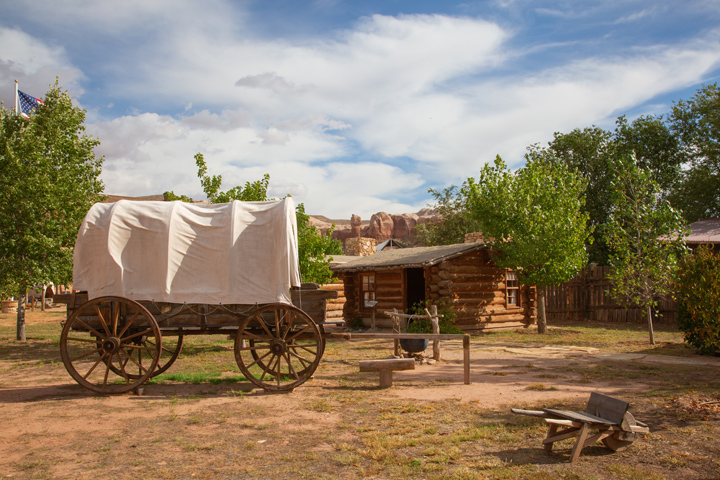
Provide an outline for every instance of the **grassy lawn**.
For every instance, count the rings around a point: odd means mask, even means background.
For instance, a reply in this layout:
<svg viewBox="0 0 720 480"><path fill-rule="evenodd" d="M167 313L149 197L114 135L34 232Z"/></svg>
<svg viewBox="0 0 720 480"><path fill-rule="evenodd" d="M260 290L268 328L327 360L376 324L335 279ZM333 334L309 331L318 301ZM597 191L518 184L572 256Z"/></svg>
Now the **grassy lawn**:
<svg viewBox="0 0 720 480"><path fill-rule="evenodd" d="M12 478L149 478L174 479L219 478L227 479L264 478L352 479L356 478L497 479L720 479L720 373L717 367L622 362L575 357L545 363L516 356L492 360L501 366L479 377L515 384L521 373L532 371L535 379L524 386L530 392L561 393L560 379L592 389L616 385L641 386L624 395L636 417L649 424L652 430L622 452L614 453L598 444L585 449L577 463L567 463L573 441L563 441L549 454L540 445L547 429L539 419L511 414L508 407L483 408L481 382L476 382L478 401L454 398L411 400L396 396L393 392L424 391L445 385L441 382L399 381L388 391L377 388L377 374L359 374L357 360L383 357L392 350L387 342L330 340L314 379L289 394L265 395L246 384L233 360L232 341L224 337L200 336L189 338L175 366L148 385L144 396L99 397L73 384L60 361L58 347L62 312L35 313L28 320L26 343L16 342L14 315L0 315L0 414L10 426L0 435L7 457L0 460L0 471ZM606 352L694 356L682 343L682 335L667 326L656 325L656 346L649 346L646 326L555 322L546 336L526 331L492 333L472 338L474 359L488 345L590 346ZM546 400L546 407L583 410L586 398ZM538 404L514 406L537 408Z"/></svg>

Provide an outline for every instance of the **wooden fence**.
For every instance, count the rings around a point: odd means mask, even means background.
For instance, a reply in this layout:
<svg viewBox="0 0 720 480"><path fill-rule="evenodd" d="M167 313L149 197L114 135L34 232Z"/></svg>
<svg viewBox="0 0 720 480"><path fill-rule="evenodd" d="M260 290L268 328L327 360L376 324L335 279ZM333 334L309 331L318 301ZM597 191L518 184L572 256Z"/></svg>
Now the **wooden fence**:
<svg viewBox="0 0 720 480"><path fill-rule="evenodd" d="M629 322L646 323L645 311L640 308L626 308L619 305L610 297L609 292L611 285L607 277L610 267L590 267L582 270L580 274L565 284L558 286L546 287L546 313L548 320L585 320L601 322ZM677 305L672 299L659 299L657 311L653 314L653 321L659 323L675 323L677 316Z"/></svg>

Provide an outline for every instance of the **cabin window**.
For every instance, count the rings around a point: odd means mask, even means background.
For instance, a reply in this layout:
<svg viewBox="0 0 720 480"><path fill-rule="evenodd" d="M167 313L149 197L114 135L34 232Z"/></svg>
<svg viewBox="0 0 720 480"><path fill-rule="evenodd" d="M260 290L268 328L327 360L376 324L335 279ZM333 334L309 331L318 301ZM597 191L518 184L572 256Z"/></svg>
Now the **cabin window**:
<svg viewBox="0 0 720 480"><path fill-rule="evenodd" d="M376 300L375 274L368 274L366 275L362 275L361 291L362 305L363 309L369 309L372 307L367 303Z"/></svg>
<svg viewBox="0 0 720 480"><path fill-rule="evenodd" d="M518 284L517 273L509 270L506 273L506 307L520 307L519 296L519 289Z"/></svg>

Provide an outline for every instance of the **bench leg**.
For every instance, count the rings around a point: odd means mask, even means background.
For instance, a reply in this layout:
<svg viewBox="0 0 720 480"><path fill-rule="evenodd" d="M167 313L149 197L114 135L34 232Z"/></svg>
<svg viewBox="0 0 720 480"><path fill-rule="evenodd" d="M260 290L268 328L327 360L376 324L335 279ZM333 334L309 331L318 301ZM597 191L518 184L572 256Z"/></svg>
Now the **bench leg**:
<svg viewBox="0 0 720 480"><path fill-rule="evenodd" d="M392 386L392 370L386 369L382 369L384 370L380 370L379 376L380 375L379 379L380 387L383 388L387 388Z"/></svg>
<svg viewBox="0 0 720 480"><path fill-rule="evenodd" d="M580 432L572 452L571 463L575 462L580 455L582 448L583 448L590 429L590 424L583 424L580 430Z"/></svg>
<svg viewBox="0 0 720 480"><path fill-rule="evenodd" d="M546 439L550 438L555 435L557 431L559 426L555 424L551 424L549 427L548 433L547 434ZM549 451L553 450L552 449L553 444L551 441L550 443L546 443L544 446L544 450Z"/></svg>

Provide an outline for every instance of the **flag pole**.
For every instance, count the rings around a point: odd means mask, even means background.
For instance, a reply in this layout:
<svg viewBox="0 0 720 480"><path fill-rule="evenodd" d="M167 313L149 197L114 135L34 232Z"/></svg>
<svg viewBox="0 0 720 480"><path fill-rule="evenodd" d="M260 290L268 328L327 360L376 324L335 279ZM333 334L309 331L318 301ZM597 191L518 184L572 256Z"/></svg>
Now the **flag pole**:
<svg viewBox="0 0 720 480"><path fill-rule="evenodd" d="M19 100L18 89L18 81L16 78L15 83L15 114L17 115L19 110L19 106L18 104Z"/></svg>

